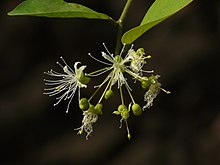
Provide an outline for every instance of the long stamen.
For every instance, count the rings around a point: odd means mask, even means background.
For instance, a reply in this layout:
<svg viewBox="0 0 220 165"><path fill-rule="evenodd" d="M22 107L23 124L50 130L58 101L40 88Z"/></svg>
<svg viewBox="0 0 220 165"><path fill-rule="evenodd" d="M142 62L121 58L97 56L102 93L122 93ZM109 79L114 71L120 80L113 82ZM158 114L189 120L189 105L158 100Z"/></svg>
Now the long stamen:
<svg viewBox="0 0 220 165"><path fill-rule="evenodd" d="M139 70L142 72L149 73L154 73L154 70L146 71L148 70L141 70L143 69Z"/></svg>
<svg viewBox="0 0 220 165"><path fill-rule="evenodd" d="M62 56L60 58L64 63L70 70L72 72L74 72L70 66L69 68L69 66L66 62Z"/></svg>
<svg viewBox="0 0 220 165"><path fill-rule="evenodd" d="M127 58L129 54L130 53L128 52L132 50L134 45L132 44L129 50L125 57L126 58Z"/></svg>
<svg viewBox="0 0 220 165"><path fill-rule="evenodd" d="M126 72L130 75L134 77L136 79L140 80L141 78L142 77L128 69L125 69L125 73Z"/></svg>
<svg viewBox="0 0 220 165"><path fill-rule="evenodd" d="M66 113L68 113L70 104L74 96L74 94L73 94L70 99L67 106Z"/></svg>
<svg viewBox="0 0 220 165"><path fill-rule="evenodd" d="M106 46L104 42L103 45L107 52L111 57L113 57L113 53L112 55Z"/></svg>
<svg viewBox="0 0 220 165"><path fill-rule="evenodd" d="M112 67L105 67L107 68L103 68L99 70L92 72L88 74L84 74L87 76L93 77L98 76L112 69ZM97 73L97 74L96 75L96 73Z"/></svg>
<svg viewBox="0 0 220 165"><path fill-rule="evenodd" d="M164 89L160 87L159 87L161 90L167 94L170 94L171 92Z"/></svg>
<svg viewBox="0 0 220 165"><path fill-rule="evenodd" d="M113 76L112 76L105 89L103 93L98 102L98 103L102 103L101 102L106 92L112 81L113 77ZM110 74L113 72L113 74L114 76L114 72L113 70Z"/></svg>
<svg viewBox="0 0 220 165"><path fill-rule="evenodd" d="M102 82L103 83L97 86L94 86L94 88L97 88L96 91L92 94L92 96L89 98L89 102L96 94L102 86L102 85L104 85L111 76L110 76L112 72L111 73L109 73L109 75L105 78L105 80ZM98 87L98 88L97 87Z"/></svg>
<svg viewBox="0 0 220 165"><path fill-rule="evenodd" d="M122 56L123 52L125 48L125 44L124 43L121 51L119 55Z"/></svg>
<svg viewBox="0 0 220 165"><path fill-rule="evenodd" d="M64 66L62 66L57 60L56 64L57 64L62 68L64 68Z"/></svg>
<svg viewBox="0 0 220 165"><path fill-rule="evenodd" d="M111 66L112 64L107 63L100 60L91 55L91 53L88 53L89 56L95 60L103 64Z"/></svg>
<svg viewBox="0 0 220 165"><path fill-rule="evenodd" d="M135 102L130 90L129 89L128 85L126 83L125 86L128 92L131 99L133 103L134 105L135 103Z"/></svg>
<svg viewBox="0 0 220 165"><path fill-rule="evenodd" d="M122 105L124 105L124 101L123 96L122 87L120 85L120 94Z"/></svg>

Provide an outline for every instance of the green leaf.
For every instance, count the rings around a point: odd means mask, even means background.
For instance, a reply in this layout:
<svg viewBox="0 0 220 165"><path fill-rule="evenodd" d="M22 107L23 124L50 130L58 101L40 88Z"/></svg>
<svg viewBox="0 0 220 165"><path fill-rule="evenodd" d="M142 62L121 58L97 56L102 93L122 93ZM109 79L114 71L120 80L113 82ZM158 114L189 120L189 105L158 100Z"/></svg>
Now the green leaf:
<svg viewBox="0 0 220 165"><path fill-rule="evenodd" d="M122 43L126 44L130 44L133 42L151 28L174 14L186 6L194 0L156 0L152 5L145 15L140 25L136 27L131 29L124 34L121 39Z"/></svg>
<svg viewBox="0 0 220 165"><path fill-rule="evenodd" d="M17 6L15 9L8 13L9 16L27 15L32 16L52 17L63 18L81 18L96 19L100 19L109 20L113 21L113 19L107 15L102 13L99 13L89 8L79 4L73 3L68 3L62 0L26 0Z"/></svg>

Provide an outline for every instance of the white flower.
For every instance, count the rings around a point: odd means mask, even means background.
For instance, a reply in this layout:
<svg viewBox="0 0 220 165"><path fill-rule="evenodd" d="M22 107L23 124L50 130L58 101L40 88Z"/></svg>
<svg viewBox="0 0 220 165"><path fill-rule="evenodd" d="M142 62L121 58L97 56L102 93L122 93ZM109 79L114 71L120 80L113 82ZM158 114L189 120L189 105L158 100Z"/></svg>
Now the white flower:
<svg viewBox="0 0 220 165"><path fill-rule="evenodd" d="M132 72L134 76L136 74L129 70L125 64L131 61L130 60L127 56L123 59L122 57L122 53L124 49L124 46L123 48L120 54L121 55L115 55L115 56L109 52L105 45L106 44L103 44L108 54L107 54L104 52L102 52L102 57L108 61L109 62L104 62L94 57L89 53L89 57L90 56L97 61L106 65L108 65L108 67L107 67L98 74L96 75L99 75L107 71L111 70L111 72L103 82L103 83L95 87L99 87L101 86L106 82L109 80L111 81L110 86L112 86L118 83L118 88L124 84L128 85L127 83L127 79L125 78L123 73L126 72Z"/></svg>
<svg viewBox="0 0 220 165"><path fill-rule="evenodd" d="M80 62L76 62L74 65L74 70L71 69L67 64L61 56L61 58L65 64L63 67L58 61L57 64L62 67L64 73L59 73L55 71L51 70L47 72L44 73L46 74L57 78L59 79L53 80L49 80L45 79L45 85L52 86L43 90L47 91L43 94L46 94L50 96L61 94L60 96L55 99L59 100L54 104L54 106L58 104L61 100L69 100L67 108L66 113L68 113L70 102L71 104L72 99L74 96L77 89L78 87L78 96L80 101L80 88L86 88L87 86L86 84L82 83L82 79L84 76L83 70L87 67L85 65L78 68L77 67L78 64L80 64Z"/></svg>
<svg viewBox="0 0 220 165"><path fill-rule="evenodd" d="M111 67L113 70L109 77L109 78L112 77L111 86L113 86L117 81L118 83L118 88L124 84L127 84L126 79L123 74L124 70L126 69L124 63L125 65L125 62L121 56L119 55L118 55L114 57L113 56L109 54L109 55L103 52L102 51L102 56L107 60L112 63L112 66Z"/></svg>
<svg viewBox="0 0 220 165"><path fill-rule="evenodd" d="M97 121L98 117L98 115L89 111L89 110L85 111L83 113L84 116L82 122L82 126L79 128L78 128L74 130L79 130L78 134L82 134L84 130L87 133L86 138L87 141L88 139L88 138L91 134L93 131L93 129L92 124L93 124Z"/></svg>

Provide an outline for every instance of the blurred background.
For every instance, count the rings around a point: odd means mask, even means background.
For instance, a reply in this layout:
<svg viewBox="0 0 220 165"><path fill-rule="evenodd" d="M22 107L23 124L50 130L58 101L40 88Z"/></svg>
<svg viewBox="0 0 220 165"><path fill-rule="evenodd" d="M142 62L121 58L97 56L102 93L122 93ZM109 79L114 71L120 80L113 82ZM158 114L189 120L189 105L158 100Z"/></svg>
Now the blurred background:
<svg viewBox="0 0 220 165"><path fill-rule="evenodd" d="M144 111L141 117L131 116L129 122L132 139L128 141L125 127L118 129L120 117L111 115L120 100L116 98L105 102L104 115L100 116L94 127L94 132L87 142L84 134L80 136L74 129L81 126L82 114L78 107L77 96L73 99L69 113L65 113L67 102L62 102L54 107L55 99L43 94L44 84L43 79L48 77L42 73L52 68L57 71L62 71L56 63L61 55L72 67L76 60L88 65L87 70L91 71L102 66L87 56L89 52L98 59L104 49L102 43L105 42L110 51L114 53L115 41L117 32L115 26L107 22L99 20L73 19L53 19L23 16L17 17L10 17L6 14L22 1L20 0L1 0L0 5L0 73L1 77L0 90L0 165L68 165L72 164L83 165L90 164L125 165L220 165L220 138L219 65L220 59L219 55L220 23L220 1L196 0L171 18L153 28L135 42L135 49L142 47L152 56L145 68L147 70L155 69L155 74L161 74L160 81L165 89L170 90L173 94L167 95L162 91L155 100L153 107ZM120 16L125 0L103 1L99 0L87 1L67 1L80 3L100 12L104 12L116 19ZM125 23L125 31L138 25L153 0L140 0L133 3ZM143 91L139 88L135 88L134 95L143 106ZM93 91L93 87L82 91L81 95L88 98ZM95 79L90 82L94 85L101 83L101 79Z"/></svg>

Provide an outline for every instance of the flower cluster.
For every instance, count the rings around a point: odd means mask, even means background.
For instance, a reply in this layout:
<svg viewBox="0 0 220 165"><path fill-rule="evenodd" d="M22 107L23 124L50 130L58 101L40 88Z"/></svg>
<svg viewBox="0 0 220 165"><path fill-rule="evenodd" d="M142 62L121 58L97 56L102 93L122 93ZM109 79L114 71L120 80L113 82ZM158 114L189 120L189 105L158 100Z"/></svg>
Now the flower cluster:
<svg viewBox="0 0 220 165"><path fill-rule="evenodd" d="M63 69L63 73L59 73L52 70L44 73L57 79L53 80L49 80L45 79L45 85L50 86L45 89L45 94L50 96L61 95L56 98L58 101L53 105L57 105L61 100L69 100L66 112L68 112L72 99L78 87L78 93L79 107L82 111L83 117L82 122L82 126L76 129L79 135L86 131L86 140L92 134L93 130L93 124L97 122L99 115L102 115L103 99L107 100L114 95L113 86L116 85L120 95L121 104L118 106L117 110L113 111L113 114L121 116L120 123L120 129L122 126L123 121L126 126L128 139L132 138L131 137L128 125L128 120L132 111L134 116L140 116L145 108L149 108L153 105L153 101L161 90L168 94L171 92L164 90L158 80L159 75L153 75L153 71L142 70L147 61L151 56L145 54L144 49L140 47L136 52L133 48L133 44L126 54L124 52L125 46L122 48L121 53L115 55L110 53L105 44L103 44L107 52L101 52L103 59L104 60L100 60L96 58L89 53L88 55L95 60L101 63L106 65L106 67L100 69L90 73L85 73L84 71L86 67L85 64L79 67L77 66L81 63L77 61L74 65L74 71L70 68L61 56L61 59L65 65L63 65L58 62L56 63ZM95 77L107 73L108 73L106 77L101 84L93 87L96 89L90 98L80 98L80 89L85 87L86 89L91 77ZM132 90L128 82L128 77L134 78L134 83L139 82L140 86L146 91L144 95L144 101L146 101L146 105L142 107L136 102L132 95ZM105 87L99 100L96 104L92 104L92 100L99 91L104 85ZM130 103L126 105L123 94L123 90L126 90L130 97L131 101ZM151 75L149 76L144 76L145 72Z"/></svg>

